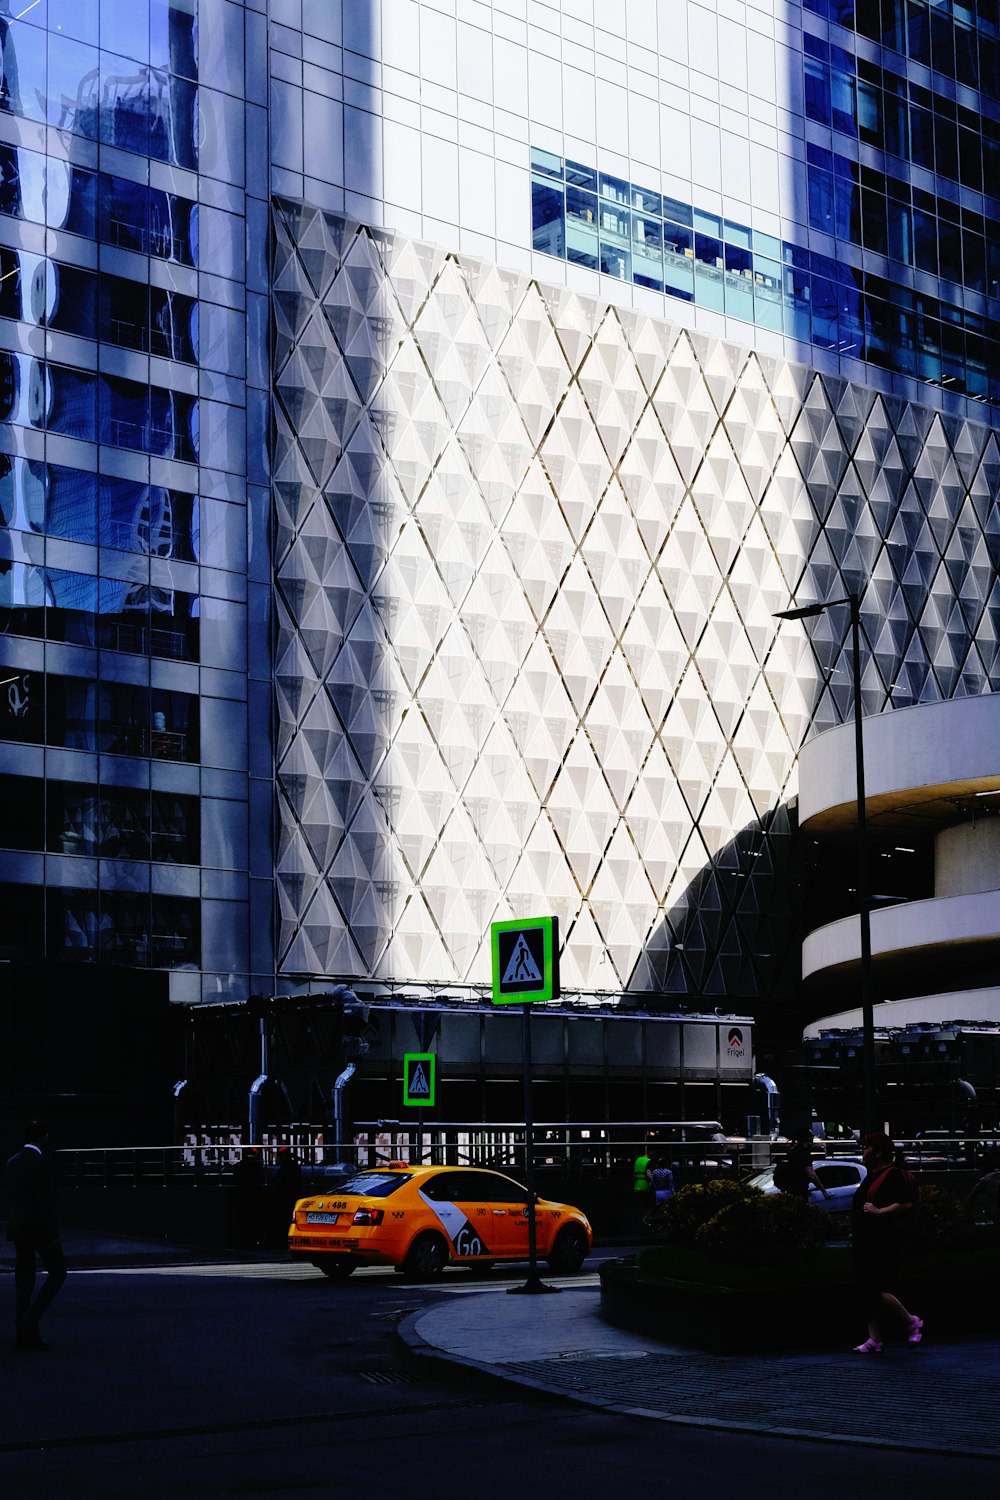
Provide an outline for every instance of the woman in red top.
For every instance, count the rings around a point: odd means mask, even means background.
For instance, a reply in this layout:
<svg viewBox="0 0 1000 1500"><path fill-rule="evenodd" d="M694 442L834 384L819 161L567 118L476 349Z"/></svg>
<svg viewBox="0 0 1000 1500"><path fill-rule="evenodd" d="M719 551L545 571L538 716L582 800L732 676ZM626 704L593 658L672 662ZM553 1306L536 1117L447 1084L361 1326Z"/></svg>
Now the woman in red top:
<svg viewBox="0 0 1000 1500"><path fill-rule="evenodd" d="M864 1135L861 1144L867 1176L855 1193L852 1205L853 1221L853 1239L857 1280L864 1297L869 1336L855 1351L870 1354L882 1353L882 1318L886 1310L895 1315L906 1330L907 1342L914 1346L921 1341L923 1321L905 1308L895 1295L884 1289L896 1280L900 1261L903 1257L916 1201L916 1192L908 1174L893 1165L894 1148L891 1139L881 1131Z"/></svg>

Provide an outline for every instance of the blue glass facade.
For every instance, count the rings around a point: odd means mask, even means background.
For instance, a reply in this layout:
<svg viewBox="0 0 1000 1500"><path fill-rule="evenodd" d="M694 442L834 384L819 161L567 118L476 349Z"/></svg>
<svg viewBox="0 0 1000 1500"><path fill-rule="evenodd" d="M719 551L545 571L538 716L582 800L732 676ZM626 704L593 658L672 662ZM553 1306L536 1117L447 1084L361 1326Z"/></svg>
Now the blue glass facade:
<svg viewBox="0 0 1000 1500"><path fill-rule="evenodd" d="M0 737L5 741L0 789L13 812L0 843L0 878L8 914L0 942L14 956L168 970L170 998L191 1002L270 986L272 889L268 561L266 551L266 350L255 345L248 397L247 318L267 297L264 258L247 254L247 222L256 212L245 185L246 72L223 61L235 51L244 59L244 7L224 0L6 0L0 6L0 677ZM251 753L249 714L265 733Z"/></svg>
<svg viewBox="0 0 1000 1500"><path fill-rule="evenodd" d="M1000 403L1000 347L994 313L985 297L969 298L981 311L966 306L961 283L972 293L1000 292L1000 222L933 198L906 180L887 177L811 143L808 147L809 226L900 263L875 273L839 255L809 249L539 149L532 150L532 243L535 250L809 344L990 403ZM905 266L943 277L939 295L933 295Z"/></svg>

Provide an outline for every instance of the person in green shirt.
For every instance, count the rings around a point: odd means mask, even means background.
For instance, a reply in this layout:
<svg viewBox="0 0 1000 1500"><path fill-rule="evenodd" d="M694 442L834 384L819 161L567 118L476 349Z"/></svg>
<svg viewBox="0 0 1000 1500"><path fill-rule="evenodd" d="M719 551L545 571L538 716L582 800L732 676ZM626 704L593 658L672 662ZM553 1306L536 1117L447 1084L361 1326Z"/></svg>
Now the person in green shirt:
<svg viewBox="0 0 1000 1500"><path fill-rule="evenodd" d="M648 1173L652 1159L644 1147L635 1160L633 1168L633 1201L635 1210L634 1219L637 1224L641 1224L653 1203L652 1189L648 1177Z"/></svg>

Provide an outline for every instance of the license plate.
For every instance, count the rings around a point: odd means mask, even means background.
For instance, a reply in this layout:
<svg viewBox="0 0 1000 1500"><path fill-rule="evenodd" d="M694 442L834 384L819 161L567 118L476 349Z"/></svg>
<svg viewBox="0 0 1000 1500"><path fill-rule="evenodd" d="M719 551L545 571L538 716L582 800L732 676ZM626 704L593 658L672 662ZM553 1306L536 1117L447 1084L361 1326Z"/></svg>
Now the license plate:
<svg viewBox="0 0 1000 1500"><path fill-rule="evenodd" d="M323 1212L308 1212L306 1218L307 1225L320 1224L333 1225L337 1223L339 1217L337 1213Z"/></svg>

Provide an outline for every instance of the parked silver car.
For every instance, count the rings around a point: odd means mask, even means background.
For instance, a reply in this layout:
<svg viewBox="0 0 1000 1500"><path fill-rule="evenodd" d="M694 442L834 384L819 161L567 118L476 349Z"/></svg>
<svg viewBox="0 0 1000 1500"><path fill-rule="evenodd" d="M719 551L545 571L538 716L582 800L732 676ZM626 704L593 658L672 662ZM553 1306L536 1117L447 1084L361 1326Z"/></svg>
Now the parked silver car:
<svg viewBox="0 0 1000 1500"><path fill-rule="evenodd" d="M809 1188L809 1202L823 1211L847 1222L850 1216L853 1195L867 1174L860 1157L841 1156L828 1159L813 1159L813 1169L829 1196L825 1198L812 1182ZM778 1192L774 1184L773 1165L749 1178L750 1185L766 1193Z"/></svg>

